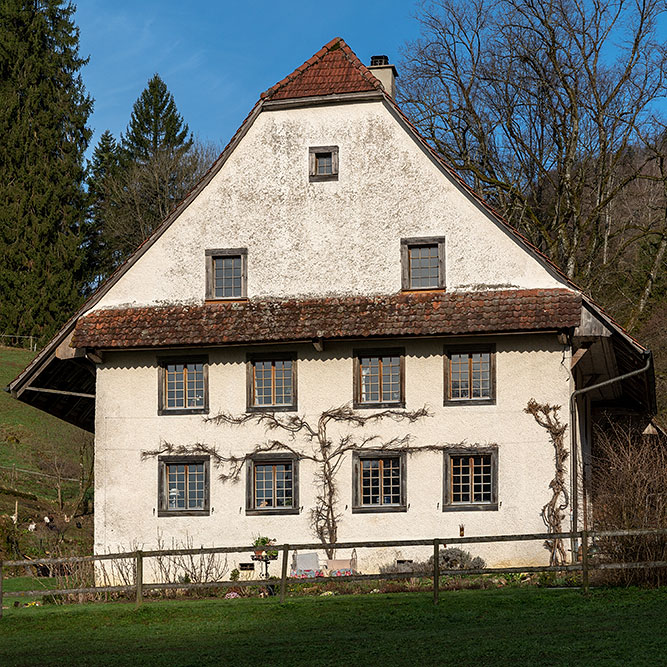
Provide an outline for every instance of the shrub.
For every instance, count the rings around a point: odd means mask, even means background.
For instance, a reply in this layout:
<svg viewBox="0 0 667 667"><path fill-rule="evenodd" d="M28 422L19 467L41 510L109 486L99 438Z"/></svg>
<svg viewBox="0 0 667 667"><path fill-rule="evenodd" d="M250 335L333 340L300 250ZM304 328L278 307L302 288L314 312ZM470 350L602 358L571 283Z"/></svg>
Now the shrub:
<svg viewBox="0 0 667 667"><path fill-rule="evenodd" d="M606 420L596 427L594 440L592 517L593 527L598 530L649 529L667 529L667 442L662 435L642 436L642 425ZM601 561L624 563L667 560L667 535L609 537L598 539L591 550L591 554ZM609 583L628 585L642 584L659 586L667 584L667 568L644 568L628 570L605 570L603 575L595 575Z"/></svg>

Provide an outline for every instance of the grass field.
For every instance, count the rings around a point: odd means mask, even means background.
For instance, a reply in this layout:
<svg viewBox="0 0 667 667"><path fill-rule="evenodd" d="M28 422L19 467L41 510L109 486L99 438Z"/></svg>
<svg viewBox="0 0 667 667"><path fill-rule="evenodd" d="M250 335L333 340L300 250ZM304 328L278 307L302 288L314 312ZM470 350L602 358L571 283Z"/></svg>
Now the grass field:
<svg viewBox="0 0 667 667"><path fill-rule="evenodd" d="M117 603L8 609L0 623L0 661L4 667L16 665L248 665L421 665L444 664L469 665L627 665L662 664L667 658L665 620L667 589L651 590L626 589L596 590L586 597L579 591L518 588L488 591L458 591L444 593L437 608L428 594L406 594L297 598L281 605L274 599L252 599L150 602L137 609L129 603Z"/></svg>

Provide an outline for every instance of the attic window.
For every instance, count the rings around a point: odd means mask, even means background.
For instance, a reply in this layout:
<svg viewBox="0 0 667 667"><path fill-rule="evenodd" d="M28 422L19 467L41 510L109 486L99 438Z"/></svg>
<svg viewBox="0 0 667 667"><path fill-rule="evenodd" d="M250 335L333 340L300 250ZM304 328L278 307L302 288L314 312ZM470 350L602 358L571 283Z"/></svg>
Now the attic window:
<svg viewBox="0 0 667 667"><path fill-rule="evenodd" d="M247 248L235 248L233 249L214 249L205 251L206 259L206 298L210 300L243 299L247 297Z"/></svg>
<svg viewBox="0 0 667 667"><path fill-rule="evenodd" d="M429 290L445 288L445 239L441 237L426 237L424 238L413 238L401 239L402 290Z"/></svg>
<svg viewBox="0 0 667 667"><path fill-rule="evenodd" d="M338 146L322 146L318 147L309 147L309 178L310 182L324 181L329 180L338 180Z"/></svg>

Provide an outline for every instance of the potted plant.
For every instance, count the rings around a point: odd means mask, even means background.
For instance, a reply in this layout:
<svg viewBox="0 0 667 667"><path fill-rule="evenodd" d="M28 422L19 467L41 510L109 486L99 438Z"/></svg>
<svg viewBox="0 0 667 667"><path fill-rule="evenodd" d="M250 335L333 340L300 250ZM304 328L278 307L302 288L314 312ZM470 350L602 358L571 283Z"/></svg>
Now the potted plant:
<svg viewBox="0 0 667 667"><path fill-rule="evenodd" d="M276 544L275 538L269 538L265 536L258 535L253 542L253 546L255 549L255 556L258 558L266 557L271 560L277 559L278 554L277 550L270 550L266 548Z"/></svg>

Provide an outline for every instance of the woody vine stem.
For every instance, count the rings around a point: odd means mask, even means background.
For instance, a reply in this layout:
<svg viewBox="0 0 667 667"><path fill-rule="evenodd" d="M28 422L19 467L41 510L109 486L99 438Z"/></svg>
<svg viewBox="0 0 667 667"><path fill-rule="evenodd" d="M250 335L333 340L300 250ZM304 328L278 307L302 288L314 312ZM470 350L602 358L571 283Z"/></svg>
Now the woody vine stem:
<svg viewBox="0 0 667 667"><path fill-rule="evenodd" d="M377 435L361 435L357 438L351 430L361 428L387 420L411 424L431 415L425 407L412 411L388 409L368 414L362 414L353 410L348 404L321 412L315 424L297 415L286 416L272 412L248 413L236 416L223 412L204 420L208 423L236 426L253 423L263 426L267 432L280 432L289 436L283 440L271 439L254 447L250 452L239 455L221 453L217 447L201 443L189 445L177 445L165 442L156 450L142 452L143 459L164 454L176 455L203 454L210 456L214 466L220 471L219 478L223 481L238 481L245 463L257 454L282 451L290 452L296 459L312 461L316 466L316 476L317 494L315 504L310 510L310 525L316 537L324 544L333 544L337 542L340 515L336 479L346 453L354 450L371 449L383 452L397 452L409 454L419 451L441 451L453 445L412 445L412 435L406 434L385 440ZM330 426L341 426L343 431L334 437L330 433ZM298 445L304 440L313 446L309 448ZM333 557L333 549L326 549L328 559Z"/></svg>
<svg viewBox="0 0 667 667"><path fill-rule="evenodd" d="M558 414L561 406L546 404L539 404L531 398L524 411L532 416L539 425L547 431L554 448L555 476L548 486L552 491L552 496L548 503L542 508L542 517L549 533L562 533L562 522L565 517L565 510L570 503L565 480L565 462L569 454L564 443L564 438L567 426L560 422ZM565 563L567 558L562 539L556 538L546 541L544 545L550 552L550 565L561 565Z"/></svg>

